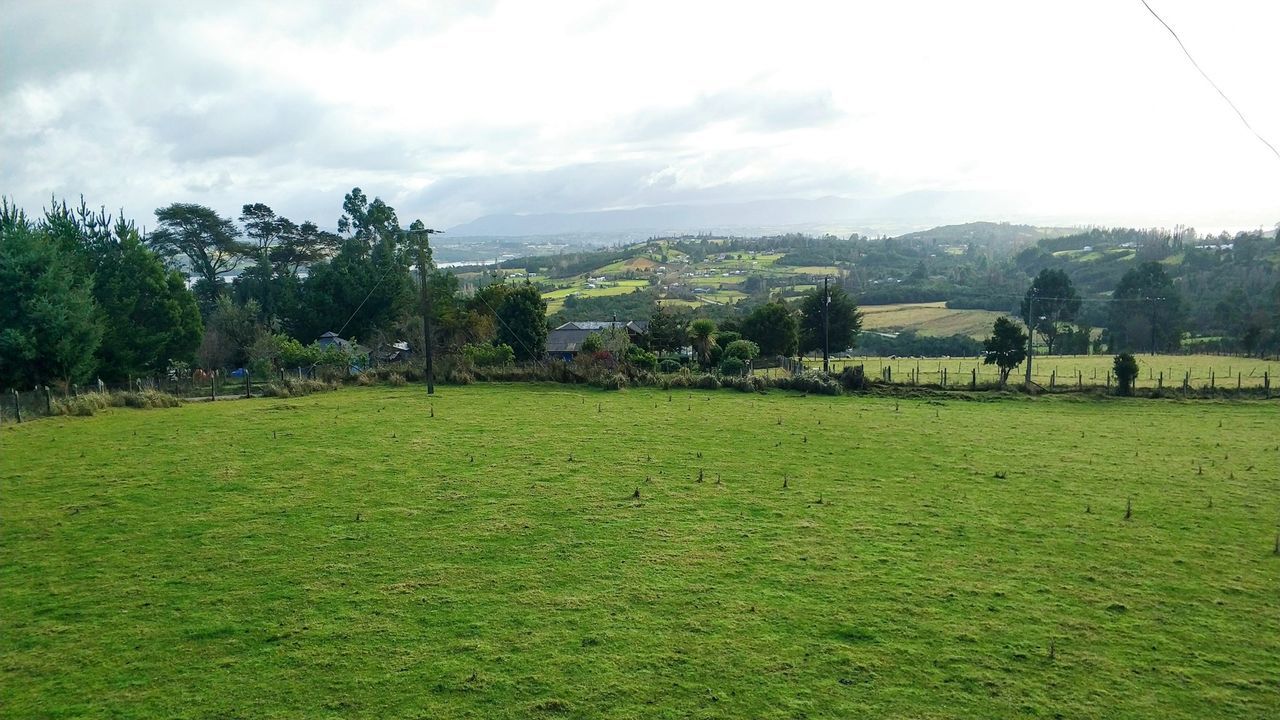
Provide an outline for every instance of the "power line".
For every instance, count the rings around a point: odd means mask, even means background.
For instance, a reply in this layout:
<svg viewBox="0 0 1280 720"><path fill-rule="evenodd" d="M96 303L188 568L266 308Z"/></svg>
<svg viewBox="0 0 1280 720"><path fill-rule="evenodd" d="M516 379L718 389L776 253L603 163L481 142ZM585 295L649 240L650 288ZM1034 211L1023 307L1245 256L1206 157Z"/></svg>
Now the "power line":
<svg viewBox="0 0 1280 720"><path fill-rule="evenodd" d="M1245 116L1224 92L1201 67L1189 51L1178 35L1168 23L1148 4L1147 0L1139 0L1150 13L1172 36L1178 44L1184 54L1194 67L1215 90L1238 116L1242 124L1280 160L1280 151L1250 125Z"/></svg>

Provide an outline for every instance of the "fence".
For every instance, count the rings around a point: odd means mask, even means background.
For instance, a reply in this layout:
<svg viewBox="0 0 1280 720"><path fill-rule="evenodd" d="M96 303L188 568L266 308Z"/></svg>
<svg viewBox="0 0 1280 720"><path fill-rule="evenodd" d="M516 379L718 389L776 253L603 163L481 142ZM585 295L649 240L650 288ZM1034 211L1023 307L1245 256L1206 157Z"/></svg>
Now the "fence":
<svg viewBox="0 0 1280 720"><path fill-rule="evenodd" d="M1136 388L1194 391L1213 390L1262 390L1269 395L1280 364L1263 360L1225 356L1139 356L1140 370ZM845 366L863 365L868 377L895 384L951 388L992 386L999 383L999 372L997 366L984 364L980 358L904 358L850 357L830 360L832 372L838 372ZM1036 356L1032 363L1032 381L1048 390L1113 388L1116 384L1110 356L1054 356ZM1025 377L1025 364L1010 373L1010 383L1021 383ZM822 369L821 358L804 358L805 369Z"/></svg>
<svg viewBox="0 0 1280 720"><path fill-rule="evenodd" d="M189 400L212 400L260 395L267 384L285 376L301 378L313 378L317 374L314 368L274 371L270 376L246 374L242 377L234 377L222 371L209 374L198 372L180 376L153 376L129 378L125 383L105 383L100 381L87 385L41 386L29 389L0 388L0 424L26 421L56 413L57 403L86 393L99 392L109 393L159 391Z"/></svg>

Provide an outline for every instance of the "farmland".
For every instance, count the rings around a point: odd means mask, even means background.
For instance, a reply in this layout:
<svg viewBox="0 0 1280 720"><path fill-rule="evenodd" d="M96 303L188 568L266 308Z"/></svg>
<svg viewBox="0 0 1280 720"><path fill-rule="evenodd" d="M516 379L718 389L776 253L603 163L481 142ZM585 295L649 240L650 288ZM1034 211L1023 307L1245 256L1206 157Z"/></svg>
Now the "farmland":
<svg viewBox="0 0 1280 720"><path fill-rule="evenodd" d="M1272 391L1280 395L1280 361L1263 359L1201 354L1177 355L1136 355L1140 368L1134 387L1180 389L1185 378L1192 389L1262 388L1269 374ZM881 379L883 368L891 368L890 380L896 383L909 383L918 371L920 384L937 384L945 368L950 385L969 383L976 368L978 383L995 382L998 370L992 365L985 365L980 357L954 358L891 358L857 355L833 360L833 369L837 370L847 365L863 365L868 376ZM1105 387L1113 364L1112 355L1036 355L1032 361L1034 380L1042 385ZM805 360L806 367L821 368L821 359L810 357ZM1021 378L1025 367L1019 367L1013 377Z"/></svg>
<svg viewBox="0 0 1280 720"><path fill-rule="evenodd" d="M951 717L1266 718L1280 713L1280 558L1272 554L1280 516L1280 411L1274 403L1029 399L966 401L642 390L608 393L563 386L447 386L431 401L417 388L356 388L302 398L241 400L5 426L0 435L0 703L6 717Z"/></svg>
<svg viewBox="0 0 1280 720"><path fill-rule="evenodd" d="M863 329L871 331L896 331L911 330L923 335L945 336L959 334L981 339L990 335L993 322L1004 313L984 310L948 309L943 302L863 306Z"/></svg>

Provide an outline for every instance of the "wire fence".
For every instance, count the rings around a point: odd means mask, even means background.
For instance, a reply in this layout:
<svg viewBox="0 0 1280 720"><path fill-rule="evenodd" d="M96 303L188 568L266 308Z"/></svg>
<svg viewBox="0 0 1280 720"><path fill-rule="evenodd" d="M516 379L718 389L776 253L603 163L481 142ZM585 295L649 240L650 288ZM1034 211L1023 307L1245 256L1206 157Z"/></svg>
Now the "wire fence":
<svg viewBox="0 0 1280 720"><path fill-rule="evenodd" d="M100 381L83 385L78 384L39 386L32 388L0 388L0 424L22 422L59 413L61 405L90 393L111 394L160 392L186 400L213 400L260 396L268 385L283 378L312 379L329 371L325 368L296 368L291 370L279 370L267 374L245 371L240 373L220 371L209 373L197 371L179 376L167 375L132 377L121 383L108 383Z"/></svg>
<svg viewBox="0 0 1280 720"><path fill-rule="evenodd" d="M1155 356L1139 359L1140 371L1134 387L1146 389L1201 390L1270 389L1280 363L1235 356ZM994 365L984 364L982 358L887 358L866 356L830 359L831 372L840 372L844 367L861 365L869 378L896 384L950 388L987 387L999 383L999 369ZM1053 390L1112 388L1116 384L1110 356L1097 355L1071 356L1036 356L1032 362L1032 381L1043 388ZM1009 382L1023 382L1026 377L1024 364L1010 373ZM806 370L821 370L822 359L805 357L803 362Z"/></svg>

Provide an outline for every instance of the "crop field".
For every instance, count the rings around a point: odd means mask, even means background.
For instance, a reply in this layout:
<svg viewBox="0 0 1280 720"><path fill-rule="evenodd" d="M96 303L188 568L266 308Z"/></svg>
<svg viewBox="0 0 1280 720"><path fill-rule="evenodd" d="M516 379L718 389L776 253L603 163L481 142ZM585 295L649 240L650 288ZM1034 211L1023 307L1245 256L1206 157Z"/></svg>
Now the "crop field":
<svg viewBox="0 0 1280 720"><path fill-rule="evenodd" d="M1268 377L1275 395L1280 395L1280 362L1273 360L1202 354L1176 355L1136 355L1140 372L1136 382L1138 388L1180 389L1185 378L1190 388L1261 388ZM846 365L863 365L869 376L880 380L883 368L891 368L890 380L900 383L911 383L919 372L917 384L938 384L945 368L949 385L970 383L975 368L979 384L998 380L998 369L992 365L984 365L981 358L889 358L866 356L856 356L851 358L833 360L833 369L839 369ZM1035 356L1032 361L1033 379L1041 385L1104 387L1113 365L1114 356L1104 354L1079 356ZM809 357L805 362L806 367L821 368L821 359ZM1011 376L1011 380L1020 382L1026 367L1021 365Z"/></svg>
<svg viewBox="0 0 1280 720"><path fill-rule="evenodd" d="M940 400L634 389L610 393L565 385L443 387L432 400L418 387L353 388L300 398L241 400L36 421L0 429L0 714L7 719L43 717L473 718L849 718L1272 718L1280 716L1280 408L1275 402L1197 402L1071 398Z"/></svg>
<svg viewBox="0 0 1280 720"><path fill-rule="evenodd" d="M985 310L963 309L948 309L943 302L864 306L859 309L863 312L863 329L882 332L912 330L922 335L933 336L946 336L961 334L981 339L990 335L992 326L996 318L1001 317L1003 313Z"/></svg>

